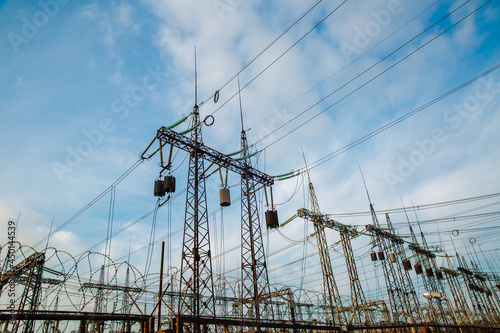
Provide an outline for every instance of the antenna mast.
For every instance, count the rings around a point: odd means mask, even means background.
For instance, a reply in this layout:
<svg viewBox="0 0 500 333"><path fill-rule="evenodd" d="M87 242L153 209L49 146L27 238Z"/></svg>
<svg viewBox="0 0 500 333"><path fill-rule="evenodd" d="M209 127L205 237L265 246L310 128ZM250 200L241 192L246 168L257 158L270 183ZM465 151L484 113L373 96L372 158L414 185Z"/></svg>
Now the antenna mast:
<svg viewBox="0 0 500 333"><path fill-rule="evenodd" d="M195 108L199 107L198 106L197 101L197 65L196 48L196 44L194 47L194 57L195 73L195 97Z"/></svg>

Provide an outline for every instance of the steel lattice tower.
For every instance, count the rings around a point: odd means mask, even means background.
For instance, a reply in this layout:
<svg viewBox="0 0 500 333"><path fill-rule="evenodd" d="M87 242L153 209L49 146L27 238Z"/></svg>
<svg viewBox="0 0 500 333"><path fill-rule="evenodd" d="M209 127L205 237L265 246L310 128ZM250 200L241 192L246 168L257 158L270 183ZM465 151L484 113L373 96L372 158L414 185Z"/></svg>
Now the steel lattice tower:
<svg viewBox="0 0 500 333"><path fill-rule="evenodd" d="M373 234L374 242L377 246L379 251L384 254L384 258L378 257L382 264L389 300L392 310L392 321L399 323L415 321L415 319L420 320L420 306L410 277L404 268L402 262L405 258L403 245L404 241L399 237L395 236L393 228L387 213L386 216L387 222L392 233L383 231L373 206L361 168L360 170L369 203L373 226L368 225L366 229ZM394 257L395 261L389 260L391 253ZM416 316L412 313L416 311ZM398 252L398 244L400 248Z"/></svg>
<svg viewBox="0 0 500 333"><path fill-rule="evenodd" d="M412 242L409 247L413 252L417 260L421 264L425 271L421 274L424 286L427 291L440 292L443 290L438 290L435 280L430 277L426 275L427 269L432 269L431 264L428 258L434 256L434 254L420 247L417 239L412 227L408 221ZM428 300L430 307L431 319L445 323L447 322L444 313L444 309L440 298L432 298Z"/></svg>
<svg viewBox="0 0 500 333"><path fill-rule="evenodd" d="M266 302L261 302L262 296L270 292L264 247L257 206L256 194L254 188L257 182L249 176L247 172L241 173L241 252L242 292L242 299L251 298L252 302L241 305L248 312L242 311L242 316L259 320L260 318L272 319L273 315L271 306ZM252 167L248 155L248 145L245 130L241 131L241 157L245 162L245 166L248 170Z"/></svg>
<svg viewBox="0 0 500 333"><path fill-rule="evenodd" d="M376 228L368 228L372 226L367 226L368 231L372 232L374 243L378 248L379 252L384 254L383 258L379 257L383 270L385 282L392 311L392 320L395 322L405 322L405 320L401 320L400 315L406 315L406 317L411 317L411 306L408 301L409 301L404 293L405 291L402 286L401 281L401 275L391 262L389 262L389 253L391 250L391 245L390 240L382 236L380 230L381 226L379 222L369 196L368 196L373 224Z"/></svg>
<svg viewBox="0 0 500 333"><path fill-rule="evenodd" d="M39 252L35 252L15 266L1 275L0 284L0 293L4 286L22 276L26 275L24 291L19 301L18 312L22 312L27 307L29 312L33 313L37 310L41 292L41 288L43 268L45 261L45 253ZM24 323L23 333L34 333L34 320L30 319L18 320L14 322L11 332L16 333L21 323ZM7 326L3 328L6 330Z"/></svg>
<svg viewBox="0 0 500 333"><path fill-rule="evenodd" d="M351 227L340 225L339 230L347 268L350 281L352 313L351 324L362 324L369 325L373 322L371 315L367 309L365 309L366 299L363 292L355 263L353 249L352 251L351 237L357 236L357 232Z"/></svg>
<svg viewBox="0 0 500 333"><path fill-rule="evenodd" d="M127 268L125 278L125 288L126 288L122 295L122 313L126 314L130 314L131 310L132 304L129 299L127 292L128 292L130 276L130 268L128 265ZM123 321L122 324L121 328L122 332L129 333L131 328L130 321Z"/></svg>
<svg viewBox="0 0 500 333"><path fill-rule="evenodd" d="M462 275L464 282L467 287L467 290L469 294L469 298L471 301L474 310L481 315L481 319L486 321L487 319L483 312L484 306L480 297L479 293L476 288L474 288L475 284L473 278L473 273L467 269L467 265L465 259L461 258L457 252L456 255L458 262L458 266L457 270L462 273Z"/></svg>
<svg viewBox="0 0 500 333"><path fill-rule="evenodd" d="M199 176L204 170L204 159L201 152L202 138L198 105L194 106L191 122L191 138L194 144L190 151L187 186L185 219L184 228L182 258L181 266L179 314L185 314L197 317L202 316L215 316L215 308L210 245L205 179Z"/></svg>
<svg viewBox="0 0 500 333"><path fill-rule="evenodd" d="M317 243L323 275L323 282L324 294L327 300L326 303L326 307L325 312L328 320L329 315L333 323L341 324L345 324L347 321L344 315L341 313L342 303L334 276L325 232L324 230L325 226L318 221L313 222ZM312 182L309 180L309 185L310 205L311 211L317 214L321 214L318 201L315 192Z"/></svg>
<svg viewBox="0 0 500 333"><path fill-rule="evenodd" d="M103 313L104 301L104 275L105 267L103 264L100 269L98 286L94 305L94 313ZM94 322L92 326L92 332L102 332L104 323L102 322Z"/></svg>
<svg viewBox="0 0 500 333"><path fill-rule="evenodd" d="M400 277L401 296L409 309L409 314L413 317L416 322L421 322L423 319L421 314L421 310L420 303L417 296L409 271L404 268L402 264L403 260L407 259L405 250L404 246L404 242L400 242L395 240L391 240L391 249L396 255L401 260L396 260L397 267L396 271L397 271ZM394 236L395 234L395 230L393 226L388 213L386 213L386 219L388 227L391 231Z"/></svg>
<svg viewBox="0 0 500 333"><path fill-rule="evenodd" d="M361 324L369 324L373 322L370 313L365 308L366 300L360 282L355 263L353 250L352 249L351 238L359 235L356 229L333 220L324 215L319 212L319 207L312 183L309 180L309 185L311 200L311 208L318 211L310 211L303 209L298 210L298 215L313 222L318 240L318 248L322 264L323 273L331 277L331 281L326 277L327 284L332 283L334 286L326 285L329 289L328 297L333 297L337 312L336 314L338 323ZM328 248L324 231L325 226L331 228L339 232L340 236L350 282L351 300L351 318L347 319L344 315L341 315L339 310L343 311L348 308L342 308L340 298L331 267L331 263L329 259Z"/></svg>
<svg viewBox="0 0 500 333"><path fill-rule="evenodd" d="M455 303L458 308L464 310L458 312L462 323L471 323L470 319L469 314L470 309L464 294L462 290L462 287L458 278L459 272L452 269L452 266L449 255L446 255L447 262L448 264L448 268L444 267L440 267L441 271L444 273L446 278Z"/></svg>

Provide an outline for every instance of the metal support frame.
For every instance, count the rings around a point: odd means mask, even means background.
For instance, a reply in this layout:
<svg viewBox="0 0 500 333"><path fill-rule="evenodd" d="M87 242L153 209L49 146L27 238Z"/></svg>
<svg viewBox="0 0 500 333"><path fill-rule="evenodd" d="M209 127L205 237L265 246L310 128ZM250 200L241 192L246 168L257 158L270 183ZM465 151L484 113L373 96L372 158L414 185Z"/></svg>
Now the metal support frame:
<svg viewBox="0 0 500 333"><path fill-rule="evenodd" d="M18 312L23 312L26 306L28 307L28 313L34 313L37 309L41 288L43 267L45 262L45 253L36 252L26 258L21 262L0 276L0 291L6 285L22 276L26 277L24 281L25 287L19 303ZM23 333L32 333L34 329L34 321L29 319L15 321L11 332L16 333L22 321L24 324Z"/></svg>
<svg viewBox="0 0 500 333"><path fill-rule="evenodd" d="M251 167L247 157L247 149L243 150L242 158L234 159L203 144L198 106L194 106L190 127L190 138L163 127L158 130L156 138L164 145L169 144L190 153L187 188L186 203L180 286L180 293L192 295L192 297L180 297L178 313L195 316L215 316L214 293L206 197L205 178L200 176L205 171L204 160L237 173L242 176L242 267L244 279L250 281L243 287L245 295L254 297L254 308L258 310L253 312L259 316L267 310L260 308L258 299L260 294L269 291L266 265L255 196L251 190L257 182L265 186L271 186L274 182L272 177Z"/></svg>
<svg viewBox="0 0 500 333"><path fill-rule="evenodd" d="M428 277L426 274L427 269L432 269L434 264L429 260L435 258L435 254L423 247L420 247L418 241L411 225L409 226L412 242L409 246L417 260L422 266L425 271L421 274L425 290L436 292L444 292L441 283L438 284L435 275ZM431 319L432 320L443 324L447 322L445 315L445 311L442 303L442 299L438 298L433 298L428 300L430 307L429 306Z"/></svg>
<svg viewBox="0 0 500 333"><path fill-rule="evenodd" d="M404 240L390 232L382 229L375 212L373 206L370 201L370 209L374 225L367 225L366 230L374 235L374 240L379 250L385 254L385 258L381 260L390 304L392 309L392 320L397 323L412 322L420 322L422 318L420 311L420 306L413 284L409 275L405 270L402 264L402 260L406 258L403 246ZM387 213L386 217L389 229L392 230L392 224ZM391 262L389 256L391 252L395 257L395 262Z"/></svg>
<svg viewBox="0 0 500 333"><path fill-rule="evenodd" d="M273 319L273 314L272 307L266 302L261 302L262 296L270 293L264 246L257 205L256 195L254 189L257 180L250 172L252 166L248 158L248 145L244 129L241 133L241 157L244 167L243 173L241 175L241 248L242 298L247 298L252 299L252 303L246 303L241 312L241 317L258 320L262 318Z"/></svg>
<svg viewBox="0 0 500 333"><path fill-rule="evenodd" d="M326 299L325 309L326 321L328 323L343 325L347 324L347 320L343 312L339 311L343 306L339 291L335 280L328 247L325 231L324 232L325 225L319 220L312 220L313 224L319 253L322 270L324 295ZM321 214L319 205L312 182L309 182L310 208L316 214ZM304 209L297 213L299 217L302 211L304 218L306 215L306 210Z"/></svg>
<svg viewBox="0 0 500 333"><path fill-rule="evenodd" d="M403 260L407 259L404 244L404 240L396 235L388 213L386 213L386 222L392 236L390 239L390 250L394 253L399 260L396 260L397 269L400 279L401 296L405 304L412 316L415 322L423 322L424 317L421 310L421 305L418 299L418 296L415 290L409 271L405 270L403 266Z"/></svg>
<svg viewBox="0 0 500 333"><path fill-rule="evenodd" d="M157 133L157 138L161 140L166 144L170 144L182 150L189 152L197 151L198 157L218 165L222 168L226 168L240 175L246 174L248 178L266 186L270 186L274 184L274 179L270 176L256 169L247 166L245 160L235 159L204 145L201 141L201 125L190 133L192 133L191 138L167 129L164 127L160 128ZM193 111L193 118L199 119L198 111L196 111L196 117ZM196 141L196 136L200 137L200 142Z"/></svg>
<svg viewBox="0 0 500 333"><path fill-rule="evenodd" d="M351 238L359 235L356 229L351 226L345 225L330 218L322 214L310 211L303 208L297 211L298 216L308 220L322 227L327 227L335 230L339 232L346 262L350 283L351 293L352 315L349 319L349 324L372 323L371 315L365 308L366 300L361 286L356 267L351 242Z"/></svg>
<svg viewBox="0 0 500 333"><path fill-rule="evenodd" d="M191 139L183 137L172 131L164 131L162 127L158 132L158 138L175 146L180 145L189 151L189 164L186 197L186 204L180 280L180 287L179 291L181 294L188 293L193 294L192 298L180 298L178 313L190 315L197 317L204 315L209 316L215 316L215 304L209 232L205 179L198 177L204 169L204 159L207 149L203 144L198 108L195 104L192 115L191 125L196 127L191 133ZM195 326L195 332L199 331L199 327ZM182 139L180 141L172 138Z"/></svg>

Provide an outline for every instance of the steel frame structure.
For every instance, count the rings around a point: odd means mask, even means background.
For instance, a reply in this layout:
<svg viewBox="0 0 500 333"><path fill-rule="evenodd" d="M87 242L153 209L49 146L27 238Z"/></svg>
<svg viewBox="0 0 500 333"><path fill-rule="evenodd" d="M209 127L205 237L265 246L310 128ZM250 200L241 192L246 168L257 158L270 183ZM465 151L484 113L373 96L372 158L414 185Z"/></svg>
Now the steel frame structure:
<svg viewBox="0 0 500 333"><path fill-rule="evenodd" d="M187 186L186 205L181 270L179 304L178 313L197 317L204 316L215 317L215 305L214 286L213 282L206 196L205 178L200 176L205 171L204 160L208 161L220 168L225 168L239 174L242 178L242 270L244 295L253 297L254 315L259 316L267 311L259 305L259 296L269 291L267 272L254 188L258 184L269 186L273 185L274 179L270 176L253 168L248 160L250 156L247 151L246 138L242 137L242 144L243 148L241 158L234 159L203 144L200 119L198 107L196 104L192 113L190 129L182 133L191 133L190 137L178 133L164 127L158 129L156 138L160 141L160 147L169 144L189 153L189 165ZM183 295L192 295L192 297L183 297Z"/></svg>
<svg viewBox="0 0 500 333"><path fill-rule="evenodd" d="M341 310L343 307L340 295L335 279L331 262L326 235L324 230L325 226L320 219L313 219L314 233L315 233L323 276L323 283L324 295L326 299L325 308L326 322L334 324L343 325L348 324L344 314ZM315 214L321 214L318 201L312 182L309 181L310 209ZM297 212L300 217L302 212ZM304 211L303 217L305 217L305 209Z"/></svg>
<svg viewBox="0 0 500 333"><path fill-rule="evenodd" d="M352 311L351 318L346 318L348 322L348 325L361 324L370 325L372 322L371 314L365 308L366 301L357 272L351 242L351 238L359 235L358 231L354 228L331 219L323 214L319 214L303 208L298 210L297 215L316 224L320 227L327 227L339 232L340 236L350 282L350 288Z"/></svg>
<svg viewBox="0 0 500 333"><path fill-rule="evenodd" d="M27 276L24 282L25 287L19 302L18 312L23 312L27 304L28 307L28 313L32 313L37 310L41 289L43 268L45 261L45 253L39 252L35 252L7 271L0 276L0 293L5 285L16 281L16 278L23 276ZM32 333L34 330L34 321L30 319L24 319L15 321L11 332L16 333L21 323L24 322L24 333Z"/></svg>
<svg viewBox="0 0 500 333"><path fill-rule="evenodd" d="M262 318L273 319L273 314L272 307L266 302L261 302L262 298L270 292L269 282L264 248L255 192L255 187L257 183L256 179L249 174L252 167L249 159L248 146L245 130L241 131L241 158L244 168L241 174L241 253L242 299L252 299L251 303L243 303L246 310L241 312L241 316L246 318L258 320Z"/></svg>
<svg viewBox="0 0 500 333"><path fill-rule="evenodd" d="M408 259L406 256L406 252L404 246L404 242L403 238L399 237L395 234L395 230L392 224L392 222L388 213L386 213L386 222L388 227L391 231L392 237L389 238L391 242L391 250L401 260L395 260L398 267L397 271L399 274L402 291L401 296L403 297L407 307L411 310L413 317L416 322L423 322L423 316L421 310L421 305L418 299L409 271L405 270L403 266L403 260Z"/></svg>

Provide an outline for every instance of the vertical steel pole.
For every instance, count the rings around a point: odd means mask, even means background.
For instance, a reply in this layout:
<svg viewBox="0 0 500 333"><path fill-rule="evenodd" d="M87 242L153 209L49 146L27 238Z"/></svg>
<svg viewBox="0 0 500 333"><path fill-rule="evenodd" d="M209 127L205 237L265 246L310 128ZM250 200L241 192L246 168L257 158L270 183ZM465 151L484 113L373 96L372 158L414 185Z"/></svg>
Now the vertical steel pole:
<svg viewBox="0 0 500 333"><path fill-rule="evenodd" d="M157 332L160 332L161 324L161 299L163 291L162 280L163 282L163 278L164 258L164 253L165 243L163 240L162 242L161 256L160 269L160 278L159 282L158 301L158 311L157 328Z"/></svg>

